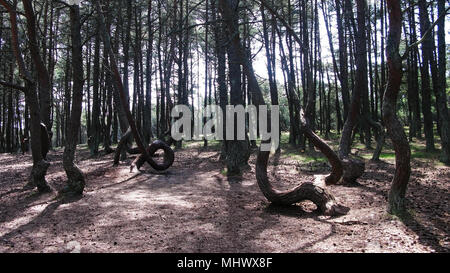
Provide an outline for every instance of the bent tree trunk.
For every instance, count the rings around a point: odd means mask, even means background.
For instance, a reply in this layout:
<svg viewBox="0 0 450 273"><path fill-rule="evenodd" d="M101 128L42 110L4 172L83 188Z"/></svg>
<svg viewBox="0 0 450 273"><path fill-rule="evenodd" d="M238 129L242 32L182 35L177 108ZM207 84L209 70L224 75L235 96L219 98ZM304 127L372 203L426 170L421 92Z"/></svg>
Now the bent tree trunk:
<svg viewBox="0 0 450 273"><path fill-rule="evenodd" d="M111 68L117 90L120 95L120 99L122 107L125 113L136 143L141 153L145 160L149 165L155 169L159 169L159 166L148 154L144 145L141 137L139 133L135 122L130 111L127 98L122 80L119 71L114 53L111 46L110 37L109 33L106 30L105 20L102 12L99 0L94 1L95 8L98 16L99 29L102 34L102 38L104 45L106 51L108 52L110 68Z"/></svg>
<svg viewBox="0 0 450 273"><path fill-rule="evenodd" d="M374 121L372 121L372 126L376 129L378 133L377 144L375 149L371 160L374 161L379 161L382 150L385 140L385 135L386 135L384 127L379 123Z"/></svg>
<svg viewBox="0 0 450 273"><path fill-rule="evenodd" d="M128 143L132 134L131 128L128 128L128 130L122 136L115 151L114 160L113 165L116 166L119 164L120 158L122 154L122 151L126 150L127 146L128 148Z"/></svg>
<svg viewBox="0 0 450 273"><path fill-rule="evenodd" d="M123 152L124 152L126 156L126 153L133 154L139 154L140 152L139 147L135 148L130 147L129 144L132 139L133 133L131 127L129 127L127 131L123 134L118 144L117 149L113 152L115 153L114 157L113 166L117 166L118 165L120 160L124 160L123 156Z"/></svg>
<svg viewBox="0 0 450 273"><path fill-rule="evenodd" d="M260 150L258 154L256 165L256 176L258 184L262 192L267 199L275 204L290 205L305 200L310 200L315 203L319 210L323 213L329 215L337 215L346 213L348 209L337 204L332 194L326 189L325 185L318 185L314 183L305 183L289 191L281 192L273 188L267 176L267 168L270 152ZM252 94L253 101L257 106L266 105L260 88L258 83L250 60L240 44L239 31L232 22L233 14L234 10L231 6L229 0L220 0L220 6L223 17L230 33L234 34L229 46L233 47L238 53L245 72L248 79L249 89ZM302 123L305 134L316 147L320 149L328 158L333 166L333 171L329 179L334 181L340 179L342 175L342 166L338 157L327 144L311 131L307 125L303 116ZM270 114L269 119L268 125L270 123Z"/></svg>
<svg viewBox="0 0 450 273"><path fill-rule="evenodd" d="M367 98L368 91L367 72L366 19L366 0L356 0L358 28L356 38L356 52L355 56L357 69L356 70L356 80L355 87L353 91L351 105L343 129L339 147L339 156L344 165L344 180L348 183L355 183L357 178L358 178L364 173L365 165L361 160L348 157L351 151L352 141L352 132L354 131L361 108L361 98ZM366 123L369 118L367 114L364 114L364 119Z"/></svg>
<svg viewBox="0 0 450 273"><path fill-rule="evenodd" d="M68 126L69 129L67 133L66 143L63 156L63 166L68 178L68 187L63 191L81 195L85 186L85 181L83 173L74 162L80 126L82 108L83 88L84 78L82 56L81 32L81 27L79 6L75 4L70 7L71 34L72 44L73 88L73 97L71 115Z"/></svg>
<svg viewBox="0 0 450 273"><path fill-rule="evenodd" d="M31 173L30 181L27 186L33 188L37 186L39 192L43 193L46 192L50 192L51 190L45 179L46 172L50 165L42 156L41 130L40 117L40 113L38 101L36 91L36 87L34 82L27 82L26 80L25 87L26 91L25 94L25 98L26 102L30 109L30 119L31 125L30 129L31 133L31 146L33 162L33 165Z"/></svg>
<svg viewBox="0 0 450 273"><path fill-rule="evenodd" d="M383 102L383 120L393 144L395 152L396 168L391 187L388 199L389 204L388 209L388 213L395 214L403 211L405 207L405 195L411 171L410 162L410 157L411 153L406 134L402 125L397 117L396 110L397 99L400 88L402 77L402 61L399 52L399 46L401 37L402 17L402 12L399 0L387 0L387 5L389 12L389 31L387 41L386 51L388 71L388 83L385 92Z"/></svg>
<svg viewBox="0 0 450 273"><path fill-rule="evenodd" d="M25 94L25 99L30 111L30 120L31 124L30 128L31 134L31 146L33 162L33 165L30 177L30 181L26 187L31 187L33 188L37 186L39 192L49 192L51 189L46 182L45 177L47 170L50 165L42 156L41 139L40 110L37 93L36 92L36 85L31 76L30 72L26 70L24 61L21 50L19 46L18 36L17 15L14 7L4 0L0 0L0 4L6 8L10 16L11 38L11 44L12 50L17 62L20 76L25 80L25 88L20 88Z"/></svg>
<svg viewBox="0 0 450 273"><path fill-rule="evenodd" d="M343 166L341 161L337 155L326 142L313 132L306 122L299 98L295 92L291 92L290 96L292 96L297 113L300 113L300 125L303 132L313 145L321 151L327 158L332 166L332 172L326 179L326 184L333 184L337 183L341 180L343 173ZM263 0L260 0L260 3L275 17L281 22L286 29L293 37L300 47L304 44L296 33L283 17L278 14L274 9ZM247 74L254 74L249 77L249 85L253 85L255 88L249 88L253 91L257 90L261 91L255 77L251 63L248 58L241 58L241 60L245 60L244 65ZM265 104L264 99L260 93L255 100L255 104L258 105L258 101L263 104Z"/></svg>

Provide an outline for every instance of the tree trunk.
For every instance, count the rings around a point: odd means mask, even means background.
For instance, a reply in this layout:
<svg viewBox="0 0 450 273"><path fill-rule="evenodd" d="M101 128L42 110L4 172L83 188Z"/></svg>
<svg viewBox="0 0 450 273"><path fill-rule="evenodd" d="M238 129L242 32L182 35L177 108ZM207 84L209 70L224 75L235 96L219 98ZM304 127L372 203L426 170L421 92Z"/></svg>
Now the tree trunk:
<svg viewBox="0 0 450 273"><path fill-rule="evenodd" d="M356 85L353 91L351 104L347 118L343 129L339 147L339 158L346 158L350 153L351 149L352 135L357 119L360 114L361 100L361 95L368 92L367 89L367 59L365 27L365 8L366 4L365 0L357 0L358 16L358 24L359 28L357 33L356 62L357 67L356 76Z"/></svg>
<svg viewBox="0 0 450 273"><path fill-rule="evenodd" d="M433 119L431 109L431 93L430 82L429 67L432 56L429 39L427 37L422 47L422 56L421 77L422 89L421 87L422 95L422 108L424 119L424 129L426 141L426 151L430 152L435 150L433 127ZM429 23L427 8L426 7L427 3L423 0L419 0L418 5L419 3L420 26L421 36L425 36L426 31L430 28Z"/></svg>
<svg viewBox="0 0 450 273"><path fill-rule="evenodd" d="M48 71L45 65L39 49L38 40L36 20L31 0L22 0L25 12L27 31L29 42L29 46L32 59L37 73L38 79L39 94L40 112L41 110L40 116L42 121L46 126L50 134L51 128L52 125L50 121L51 111L51 99L50 95L51 91L50 79Z"/></svg>
<svg viewBox="0 0 450 273"><path fill-rule="evenodd" d="M347 47L346 38L344 33L343 20L340 6L342 7L342 11L345 12L346 7L344 1L335 0L337 16L338 31L339 47L339 55L340 77L339 77L341 84L341 90L343 102L344 110L344 120L347 120L349 110L350 100L349 90L348 83L348 62Z"/></svg>
<svg viewBox="0 0 450 273"><path fill-rule="evenodd" d="M68 180L68 186L62 191L65 193L72 193L78 195L82 195L85 185L85 179L83 173L74 162L76 149L78 141L78 133L80 129L82 107L84 78L82 55L81 26L80 17L80 10L77 4L70 6L71 37L72 43L72 73L73 86L72 105L69 122L67 126L69 129L66 138L66 143L63 156L63 164Z"/></svg>
<svg viewBox="0 0 450 273"><path fill-rule="evenodd" d="M231 86L230 93L230 104L235 106L238 105L244 105L243 95L241 83L241 78L242 74L241 67L241 61L239 53L239 49L241 41L238 32L231 31L230 24L233 29L237 29L238 21L238 17L236 13L234 13L227 17L223 13L222 15L228 28L228 36L233 38L228 49L229 78ZM247 165L250 154L250 148L248 139L244 140L236 140L237 132L237 122L235 122L234 133L234 139L230 140L226 139L228 143L227 146L227 155L226 162L228 175L233 175L240 174L243 166ZM229 5L235 7L237 6L238 2L237 0L229 0Z"/></svg>
<svg viewBox="0 0 450 273"><path fill-rule="evenodd" d="M153 40L154 34L153 36L152 17L152 0L148 0L148 7L147 22L149 35L149 39L147 43L146 62L146 90L145 94L146 100L145 98L144 119L144 138L147 143L150 143L150 139L153 137L152 128L152 121L151 104L152 96L151 98L152 86L152 71L153 45Z"/></svg>
<svg viewBox="0 0 450 273"><path fill-rule="evenodd" d="M100 141L100 120L99 122L100 114L100 101L99 88L100 82L99 84L100 78L100 34L97 27L97 33L95 37L94 53L93 82L93 93L91 126L89 134L88 142L91 154L92 155L96 155L98 152Z"/></svg>
<svg viewBox="0 0 450 273"><path fill-rule="evenodd" d="M411 153L407 138L402 125L397 116L397 100L402 80L402 61L399 52L399 46L401 37L402 13L399 0L387 0L387 7L389 11L389 31L387 39L386 50L388 73L388 82L384 96L383 103L383 119L389 135L392 141L394 148L396 157L396 167L389 195L389 203L388 212L394 214L404 211L405 207L405 196L411 170L410 163L410 157Z"/></svg>
<svg viewBox="0 0 450 273"><path fill-rule="evenodd" d="M222 22L217 22L218 16L216 9L216 0L212 0L213 17L214 25L214 33L216 48L215 47L217 58L217 79L219 94L219 102L222 112L225 113L228 102L228 96L226 80L226 57L225 46L224 48L226 42L224 36L224 28ZM223 140L221 148L221 159L225 160L227 156L227 141ZM226 115L224 115L223 126L223 132L227 131L226 130Z"/></svg>
<svg viewBox="0 0 450 273"><path fill-rule="evenodd" d="M438 104L440 111L440 115L442 151L441 156L441 161L450 166L450 123L447 105L446 86L446 61L447 57L445 37L445 16L439 20L438 25L438 52L439 74L440 88L437 92L437 97ZM445 12L445 0L438 0L438 13L441 17Z"/></svg>

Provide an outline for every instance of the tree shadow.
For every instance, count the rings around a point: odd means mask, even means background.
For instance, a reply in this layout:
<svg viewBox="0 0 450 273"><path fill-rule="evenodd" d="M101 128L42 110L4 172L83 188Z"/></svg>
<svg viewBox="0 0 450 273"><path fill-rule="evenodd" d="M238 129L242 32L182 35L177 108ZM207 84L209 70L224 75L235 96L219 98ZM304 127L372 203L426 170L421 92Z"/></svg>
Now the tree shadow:
<svg viewBox="0 0 450 273"><path fill-rule="evenodd" d="M0 237L0 241L3 241L8 242L8 240L24 232L33 230L37 227L35 226L40 223L42 219L50 217L59 206L64 203L64 199L62 199L52 203L45 207L45 209L39 214L30 221L25 224L21 225L18 227Z"/></svg>
<svg viewBox="0 0 450 273"><path fill-rule="evenodd" d="M416 217L409 212L410 211L406 211L398 215L397 215L402 222L410 229L419 236L419 241L421 244L429 246L437 252L447 253L450 252L450 248L441 245L439 238L433 229L438 227L432 225L430 226L426 226L417 221ZM447 230L447 240L450 235Z"/></svg>
<svg viewBox="0 0 450 273"><path fill-rule="evenodd" d="M419 242L423 245L430 247L438 252L449 252L450 248L441 244L440 240L448 240L450 237L450 229L446 215L450 209L449 200L449 191L445 187L447 181L431 180L430 174L425 171L429 166L421 162L417 162L413 161L411 176L406 195L407 202L406 211L397 215L399 220L419 237ZM395 165L382 161L374 163L376 168L370 170L365 173L359 187L363 190L371 192L383 197L386 202L386 206L392 178L395 171ZM369 186L365 181L370 179L374 181ZM386 178L383 180L379 179L380 176ZM372 179L377 176L378 179Z"/></svg>
<svg viewBox="0 0 450 273"><path fill-rule="evenodd" d="M303 219L310 218L318 222L330 225L330 232L319 238L310 242L306 243L300 247L293 252L305 251L310 248L321 242L323 242L337 234L336 227L336 223L331 222L318 218L322 215L319 210L309 211L304 210L303 208L297 205L282 206L271 204L264 209L264 211L270 214L274 214L281 215L288 217L292 217L298 219ZM341 216L333 216L328 219L333 219L338 218Z"/></svg>

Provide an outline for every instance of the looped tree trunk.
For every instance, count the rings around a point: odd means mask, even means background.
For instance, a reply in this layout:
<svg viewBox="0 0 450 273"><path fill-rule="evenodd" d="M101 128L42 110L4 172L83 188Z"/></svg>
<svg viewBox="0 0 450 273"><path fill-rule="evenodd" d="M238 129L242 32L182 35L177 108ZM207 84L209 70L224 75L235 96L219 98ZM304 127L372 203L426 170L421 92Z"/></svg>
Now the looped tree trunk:
<svg viewBox="0 0 450 273"><path fill-rule="evenodd" d="M135 159L131 166L131 172L135 168L139 170L145 162L148 162L150 166L154 169L158 171L162 171L166 170L171 167L174 161L174 153L168 144L161 140L157 140L150 144L147 149L147 154L149 155L149 159L150 160L146 161L145 156L141 154L140 156ZM164 160L162 164L155 162L152 158L157 150L164 150Z"/></svg>
<svg viewBox="0 0 450 273"><path fill-rule="evenodd" d="M300 109L300 117L302 130L311 143L317 148L326 156L332 167L331 173L325 178L325 182L327 185L332 184L337 184L341 179L343 175L343 167L342 163L337 154L333 151L329 145L310 129L307 125L304 118L303 112L304 111ZM300 108L300 104L298 100L297 107Z"/></svg>

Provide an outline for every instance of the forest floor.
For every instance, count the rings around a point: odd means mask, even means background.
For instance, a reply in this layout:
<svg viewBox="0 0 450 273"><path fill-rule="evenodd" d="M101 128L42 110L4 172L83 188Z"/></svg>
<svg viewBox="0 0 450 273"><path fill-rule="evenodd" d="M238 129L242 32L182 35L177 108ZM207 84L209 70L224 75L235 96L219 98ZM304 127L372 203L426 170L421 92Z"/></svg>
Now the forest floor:
<svg viewBox="0 0 450 273"><path fill-rule="evenodd" d="M199 141L176 151L174 164L165 174L155 174L144 166L140 172L129 173L133 156L116 167L112 166L112 155L90 157L86 146L78 146L77 163L85 173L87 182L84 195L75 199L60 199L56 191L64 187L66 178L62 165L62 150L51 151L49 155L51 166L48 171L47 180L55 192L47 194L39 194L34 190L23 190L31 169L31 155L0 155L0 252L68 252L72 251L91 252L450 252L450 199L449 190L450 168L437 163L435 159L423 155L421 143L413 147L412 173L407 194L409 212L400 218L386 214L387 195L394 170L392 151L387 150L382 157L383 161L375 163L366 159L366 172L359 180L360 185L351 187L343 185L330 186L331 191L340 203L350 208L348 215L337 217L320 216L315 210L315 205L308 201L284 208L271 206L261 193L256 183L254 169L256 151L251 157L250 166L241 177L227 177L220 162L218 145L204 149ZM317 153L300 154L285 146L276 164L271 160L269 175L273 183L279 188L289 188L306 181L312 181L315 174L326 174L330 169ZM352 151L365 158L370 153L358 148Z"/></svg>

